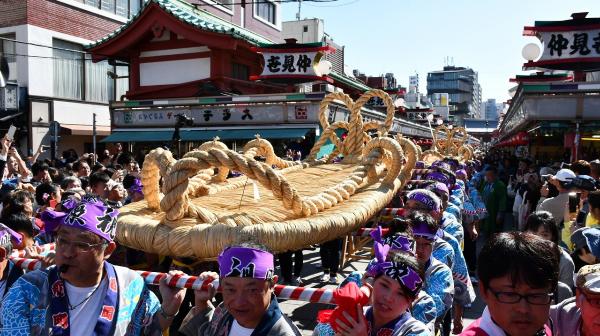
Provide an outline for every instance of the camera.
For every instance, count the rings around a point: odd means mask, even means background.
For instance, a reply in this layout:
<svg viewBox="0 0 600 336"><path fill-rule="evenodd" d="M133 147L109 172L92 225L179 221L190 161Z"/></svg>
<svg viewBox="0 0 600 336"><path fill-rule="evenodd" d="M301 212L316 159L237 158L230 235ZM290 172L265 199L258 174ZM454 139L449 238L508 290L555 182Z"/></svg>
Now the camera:
<svg viewBox="0 0 600 336"><path fill-rule="evenodd" d="M185 115L186 114L178 114L174 116L177 118L176 124L180 127L183 126L193 126L194 122L194 119Z"/></svg>
<svg viewBox="0 0 600 336"><path fill-rule="evenodd" d="M42 145L41 148L43 151L46 151L50 149L52 147L48 145Z"/></svg>

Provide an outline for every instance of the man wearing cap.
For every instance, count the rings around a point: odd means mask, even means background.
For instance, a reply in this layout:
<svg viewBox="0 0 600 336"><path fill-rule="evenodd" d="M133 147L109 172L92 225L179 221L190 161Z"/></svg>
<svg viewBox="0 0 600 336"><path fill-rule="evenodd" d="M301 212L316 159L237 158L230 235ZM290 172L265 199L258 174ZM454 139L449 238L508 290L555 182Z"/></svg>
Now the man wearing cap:
<svg viewBox="0 0 600 336"><path fill-rule="evenodd" d="M545 199L537 205L536 211L547 211L551 213L554 218L557 225L562 229L564 222L569 220L568 208L569 196L569 192L572 180L576 178L575 173L569 169L561 169L553 176L549 176L548 182L556 187L559 192L558 196Z"/></svg>
<svg viewBox="0 0 600 336"><path fill-rule="evenodd" d="M551 307L550 316L553 326L553 335L558 336L579 336L600 335L600 264L583 266L576 275L576 296L563 301L557 305Z"/></svg>
<svg viewBox="0 0 600 336"><path fill-rule="evenodd" d="M211 284L207 290L195 290L195 305L185 318L179 331L183 334L189 336L219 336L223 335L240 336L299 336L300 332L294 324L281 311L273 291L277 278L274 274L274 257L264 246L252 243L245 243L238 246L227 247L218 257L220 276L212 272L205 272L199 275L200 279L219 278L222 290L223 302L215 308L211 302L215 294L215 289Z"/></svg>
<svg viewBox="0 0 600 336"><path fill-rule="evenodd" d="M42 214L46 223L56 229L56 265L46 269L29 272L15 282L3 301L0 316L0 335L141 335L159 335L167 328L178 311L186 290L168 287L163 281L160 286L160 292L163 300L162 304L146 286L141 276L134 271L110 264L106 260L116 247L114 240L117 224L116 219L118 212L96 197L87 196L69 212L65 213L48 210Z"/></svg>

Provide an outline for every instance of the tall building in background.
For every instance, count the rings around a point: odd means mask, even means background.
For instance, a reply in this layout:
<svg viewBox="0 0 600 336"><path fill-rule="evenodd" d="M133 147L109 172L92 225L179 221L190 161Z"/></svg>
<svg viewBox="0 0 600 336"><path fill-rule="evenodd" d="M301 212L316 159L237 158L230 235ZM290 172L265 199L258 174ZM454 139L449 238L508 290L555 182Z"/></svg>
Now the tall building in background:
<svg viewBox="0 0 600 336"><path fill-rule="evenodd" d="M498 120L498 119L504 108L504 103L498 103L497 104L496 99L488 99L484 104L484 110L485 112L482 119L489 120Z"/></svg>
<svg viewBox="0 0 600 336"><path fill-rule="evenodd" d="M429 97L436 93L448 93L449 97L450 111L449 120L458 125L463 125L465 118L481 118L482 92L481 87L478 81L478 73L470 68L450 66L446 66L440 71L428 72L427 83L427 92Z"/></svg>

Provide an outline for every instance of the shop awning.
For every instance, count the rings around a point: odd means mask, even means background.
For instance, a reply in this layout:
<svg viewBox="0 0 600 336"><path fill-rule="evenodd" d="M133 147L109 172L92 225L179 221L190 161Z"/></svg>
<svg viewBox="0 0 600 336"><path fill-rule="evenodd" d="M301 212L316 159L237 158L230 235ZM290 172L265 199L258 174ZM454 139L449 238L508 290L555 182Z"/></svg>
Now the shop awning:
<svg viewBox="0 0 600 336"><path fill-rule="evenodd" d="M89 136L93 135L93 126L89 125L64 124L60 124L61 128L61 134L68 135L89 135ZM96 126L96 132L98 136L105 136L111 134L110 126Z"/></svg>
<svg viewBox="0 0 600 336"><path fill-rule="evenodd" d="M312 128L285 128L280 129L240 129L218 130L180 130L181 141L207 141L219 136L220 140L247 140L255 138L259 134L261 138L268 139L296 139L305 136ZM115 131L106 138L100 142L163 142L172 140L173 131Z"/></svg>

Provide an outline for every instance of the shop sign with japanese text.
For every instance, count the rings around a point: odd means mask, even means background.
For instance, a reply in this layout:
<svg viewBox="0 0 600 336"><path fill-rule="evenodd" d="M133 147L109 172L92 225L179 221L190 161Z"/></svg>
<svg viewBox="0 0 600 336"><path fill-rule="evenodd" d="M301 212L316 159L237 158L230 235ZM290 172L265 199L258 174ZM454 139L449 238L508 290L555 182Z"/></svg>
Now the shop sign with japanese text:
<svg viewBox="0 0 600 336"><path fill-rule="evenodd" d="M539 37L543 44L544 48L542 55L538 62L542 61L579 58L596 58L600 57L600 29L595 30L581 31L549 32L539 32Z"/></svg>
<svg viewBox="0 0 600 336"><path fill-rule="evenodd" d="M296 123L318 122L318 104L266 104L264 105L222 106L211 105L182 109L155 108L140 110L113 110L112 115L113 126L138 127L156 126L169 127L174 126L177 114L182 114L192 118L194 122L194 126L217 125L275 124Z"/></svg>

